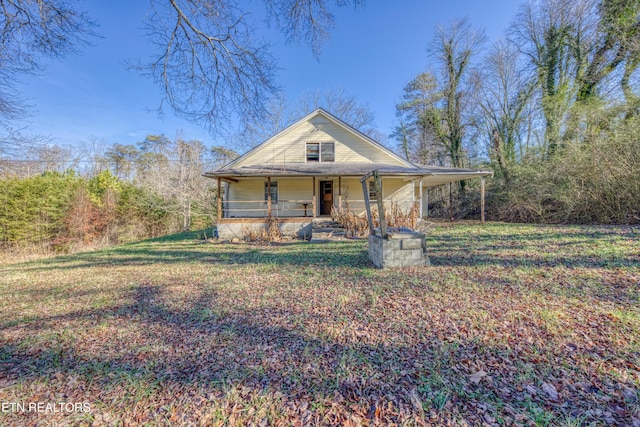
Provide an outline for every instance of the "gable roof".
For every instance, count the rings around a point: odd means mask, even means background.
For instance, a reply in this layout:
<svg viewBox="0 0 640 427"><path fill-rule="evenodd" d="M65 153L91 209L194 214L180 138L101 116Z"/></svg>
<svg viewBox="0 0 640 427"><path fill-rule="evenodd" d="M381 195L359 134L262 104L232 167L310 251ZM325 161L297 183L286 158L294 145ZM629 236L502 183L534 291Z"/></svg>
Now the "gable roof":
<svg viewBox="0 0 640 427"><path fill-rule="evenodd" d="M303 124L309 121L317 116L321 116L348 132L388 155L407 167L411 168L415 166L378 142L338 118L320 107L313 111L286 128L270 138L253 148L236 159L213 172L204 175L210 176L232 170L237 164L242 163L245 159L249 157L254 153L260 150L274 141L293 131Z"/></svg>
<svg viewBox="0 0 640 427"><path fill-rule="evenodd" d="M468 179L493 175L493 171L420 165L404 159L368 136L339 119L322 108L318 108L283 130L247 152L233 161L216 170L204 174L204 176L212 178L232 179L232 177L259 177L274 176L288 177L326 175L361 176L372 170L378 170L381 175L409 178L425 178L427 187ZM271 143L293 131L318 116L323 117L378 150L395 160L400 164L393 164L376 162L354 163L315 162L311 163L291 162L275 164L271 162L267 163L255 163L243 164L244 160Z"/></svg>

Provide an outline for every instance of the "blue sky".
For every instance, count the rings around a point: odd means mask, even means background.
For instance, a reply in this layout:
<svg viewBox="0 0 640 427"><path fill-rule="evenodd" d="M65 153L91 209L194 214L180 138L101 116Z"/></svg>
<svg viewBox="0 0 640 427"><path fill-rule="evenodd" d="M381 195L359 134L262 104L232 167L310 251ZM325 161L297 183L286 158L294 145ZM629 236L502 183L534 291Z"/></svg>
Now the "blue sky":
<svg viewBox="0 0 640 427"><path fill-rule="evenodd" d="M361 103L367 103L376 116L376 124L379 131L386 135L390 134L395 124L395 105L402 94L403 87L416 75L429 66L426 50L437 26L458 18L468 17L472 24L485 29L490 40L501 37L516 14L520 1L506 0L460 0L438 1L416 0L369 0L364 7L337 9L336 26L318 61L307 45L286 44L282 35L266 28L261 31L273 45L273 51L281 67L277 82L285 89L287 97L294 100L305 92L320 89L343 88L355 95ZM224 140L214 141L205 129L176 117L169 111L160 119L154 110L160 105L161 93L151 82L126 69L126 61L147 57L150 53L141 26L150 5L145 1L121 1L86 0L80 2L100 25L98 31L102 37L76 55L49 64L46 74L22 79L25 94L29 97L33 112L22 125L28 125L28 132L50 136L53 144L75 145L89 138L96 138L107 143L135 144L149 134L164 134L171 137L180 129L188 139L200 139L208 145L225 144ZM251 7L262 8L260 1L247 2Z"/></svg>

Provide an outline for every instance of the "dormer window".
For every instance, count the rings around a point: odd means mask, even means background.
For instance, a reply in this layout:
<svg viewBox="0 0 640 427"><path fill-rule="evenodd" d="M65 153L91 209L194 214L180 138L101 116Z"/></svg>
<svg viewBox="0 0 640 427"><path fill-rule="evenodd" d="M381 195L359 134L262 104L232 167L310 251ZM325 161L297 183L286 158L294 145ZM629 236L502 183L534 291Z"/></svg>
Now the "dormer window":
<svg viewBox="0 0 640 427"><path fill-rule="evenodd" d="M309 143L309 141L306 145L306 162L335 162L335 143L331 142L315 143Z"/></svg>

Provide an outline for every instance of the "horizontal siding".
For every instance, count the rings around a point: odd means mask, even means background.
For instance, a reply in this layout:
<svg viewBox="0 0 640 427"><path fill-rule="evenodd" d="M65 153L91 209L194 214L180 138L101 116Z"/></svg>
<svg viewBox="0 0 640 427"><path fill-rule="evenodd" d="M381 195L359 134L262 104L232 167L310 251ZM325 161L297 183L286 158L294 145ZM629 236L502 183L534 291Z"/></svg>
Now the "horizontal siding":
<svg viewBox="0 0 640 427"><path fill-rule="evenodd" d="M231 200L225 213L225 217L263 217L267 215L267 205L264 201L264 191L265 179L243 179L236 183L230 183L227 200ZM307 215L312 215L311 205L312 199L312 178L293 179L289 178L279 178L271 180L278 183L278 203L272 203L272 212L274 216L303 216L304 212L303 202L308 202Z"/></svg>
<svg viewBox="0 0 640 427"><path fill-rule="evenodd" d="M248 203L250 202L264 200L264 180L244 180L237 183L229 183L226 200L225 217L262 217L266 215L267 206L259 203Z"/></svg>
<svg viewBox="0 0 640 427"><path fill-rule="evenodd" d="M302 123L269 143L249 154L235 165L236 167L259 164L270 164L277 165L289 163L298 163L306 161L306 142L335 142L335 162L340 163L382 163L394 165L403 165L403 163L380 148L340 126L328 121L321 117L317 117L309 122Z"/></svg>
<svg viewBox="0 0 640 427"><path fill-rule="evenodd" d="M230 183L227 200L233 201L226 204L225 218L264 217L267 213L267 206L264 200L264 187L265 179L242 179L237 183ZM312 201L313 195L312 178L280 178L271 180L278 183L278 203L272 203L273 216L282 217L302 216L304 212L303 203L308 203L307 210L307 215L312 216ZM414 198L412 191L412 184L401 179L388 178L383 180L383 196L386 204L394 201L402 210L407 211L411 208ZM361 183L358 178L342 178L341 183L341 197L344 207L348 206L355 214L364 214L365 210ZM333 178L334 196L334 206L338 206L339 195L338 178ZM316 179L316 194L319 195L319 185L320 179Z"/></svg>
<svg viewBox="0 0 640 427"><path fill-rule="evenodd" d="M311 178L306 178L290 179L277 179L279 190L279 200L277 211L274 208L274 214L281 217L292 216L303 216L304 210L303 202L310 203L307 207L307 215L312 216L313 179Z"/></svg>

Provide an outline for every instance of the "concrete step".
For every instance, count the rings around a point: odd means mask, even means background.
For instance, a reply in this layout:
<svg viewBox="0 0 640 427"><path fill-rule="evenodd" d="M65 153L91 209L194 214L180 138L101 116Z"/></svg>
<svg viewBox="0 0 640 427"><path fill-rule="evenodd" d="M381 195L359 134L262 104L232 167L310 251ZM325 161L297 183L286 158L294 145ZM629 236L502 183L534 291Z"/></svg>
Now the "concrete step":
<svg viewBox="0 0 640 427"><path fill-rule="evenodd" d="M346 233L342 232L315 232L315 230L312 234L312 239L340 239L344 237Z"/></svg>
<svg viewBox="0 0 640 427"><path fill-rule="evenodd" d="M313 224L312 231L311 242L317 243L330 241L333 240L342 240L345 236L345 232L344 228L340 227L339 224L332 221L328 221L324 220Z"/></svg>

